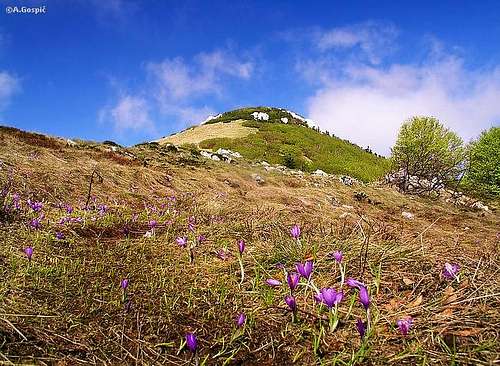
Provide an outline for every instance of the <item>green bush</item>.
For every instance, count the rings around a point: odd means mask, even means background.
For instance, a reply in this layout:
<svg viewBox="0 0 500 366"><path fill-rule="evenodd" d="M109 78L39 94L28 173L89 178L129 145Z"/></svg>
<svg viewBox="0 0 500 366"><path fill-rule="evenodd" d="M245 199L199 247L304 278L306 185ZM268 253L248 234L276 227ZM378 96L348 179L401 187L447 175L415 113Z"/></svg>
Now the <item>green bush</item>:
<svg viewBox="0 0 500 366"><path fill-rule="evenodd" d="M444 127L435 117L412 117L401 126L397 140L392 150L391 160L393 169L401 172L400 188L406 192L410 186L411 176L428 183L417 188L422 191L430 191L444 184L448 184L453 181L457 181L463 173L465 154L465 150L462 139L454 132Z"/></svg>
<svg viewBox="0 0 500 366"><path fill-rule="evenodd" d="M468 191L484 198L493 199L500 199L500 127L491 127L488 131L484 131L477 140L471 143L469 147L469 158L467 171L463 181L463 186Z"/></svg>

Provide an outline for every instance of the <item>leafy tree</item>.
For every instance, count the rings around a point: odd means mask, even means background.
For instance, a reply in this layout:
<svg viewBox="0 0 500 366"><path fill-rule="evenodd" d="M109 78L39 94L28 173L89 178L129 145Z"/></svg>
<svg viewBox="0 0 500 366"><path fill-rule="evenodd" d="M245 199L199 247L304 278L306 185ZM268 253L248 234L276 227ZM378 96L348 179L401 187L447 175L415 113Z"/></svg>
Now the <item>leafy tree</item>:
<svg viewBox="0 0 500 366"><path fill-rule="evenodd" d="M477 140L471 143L469 147L469 158L467 171L463 181L463 186L468 190L482 197L491 199L500 198L500 127L491 127L488 131L484 131Z"/></svg>
<svg viewBox="0 0 500 366"><path fill-rule="evenodd" d="M398 171L397 182L401 190L405 192L412 191L416 193L422 193L436 190L453 181L457 181L463 173L464 166L465 150L462 139L455 133L444 127L435 117L412 117L401 126L397 140L393 148L391 157L393 168Z"/></svg>

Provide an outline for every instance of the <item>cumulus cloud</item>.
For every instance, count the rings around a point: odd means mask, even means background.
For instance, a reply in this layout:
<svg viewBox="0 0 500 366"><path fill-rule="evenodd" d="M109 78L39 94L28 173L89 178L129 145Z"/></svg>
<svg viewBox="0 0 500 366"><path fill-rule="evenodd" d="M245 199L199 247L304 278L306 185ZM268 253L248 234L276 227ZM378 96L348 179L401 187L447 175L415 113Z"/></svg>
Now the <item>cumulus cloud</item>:
<svg viewBox="0 0 500 366"><path fill-rule="evenodd" d="M296 68L305 79L317 86L315 92L307 101L308 116L316 121L322 129L332 132L337 136L348 139L364 147L369 146L375 151L384 155L390 155L390 148L395 141L400 126L403 121L415 115L428 115L436 117L448 127L456 131L467 141L475 137L484 129L500 124L500 65L488 68L472 69L465 66L465 60L447 49L433 38L424 61L405 64L383 59L379 64L359 58L349 58L342 60L335 58L335 47L355 47L363 42L369 42L355 52L369 54L372 47L369 43L374 34L363 41L341 30L332 30L325 39L326 45L322 54L316 59L302 59L297 62ZM385 30L381 34L388 34Z"/></svg>
<svg viewBox="0 0 500 366"><path fill-rule="evenodd" d="M3 70L0 74L0 111L7 107L10 102L13 95L20 90L20 82L18 78Z"/></svg>
<svg viewBox="0 0 500 366"><path fill-rule="evenodd" d="M398 34L397 30L393 25L374 22L367 22L323 31L317 31L314 36L317 47L322 51L335 50L353 50L360 51L357 55L366 56L370 63L376 64L380 63L382 56L394 49L394 40Z"/></svg>
<svg viewBox="0 0 500 366"><path fill-rule="evenodd" d="M144 98L130 95L125 95L120 97L117 103L114 107L107 107L101 110L99 118L102 121L111 120L116 132L121 133L127 130L140 131L151 133L154 131L154 126L150 118L149 113L150 106Z"/></svg>
<svg viewBox="0 0 500 366"><path fill-rule="evenodd" d="M149 62L146 66L151 93L159 106L160 112L165 115L172 115L178 118L186 125L196 123L204 119L209 114L215 113L212 108L205 105L199 106L195 104L199 98L209 95L221 96L225 89L228 79L240 79L245 80L249 79L253 71L253 64L249 62L243 62L223 51L216 51L209 53L199 53L190 63L181 58L166 59L158 63Z"/></svg>
<svg viewBox="0 0 500 366"><path fill-rule="evenodd" d="M224 78L228 76L243 79L248 79L252 73L253 65L249 62L241 62L222 51L216 51L211 53L201 53L194 58L193 62L189 63L180 58L166 59L158 63L148 63L147 68L150 78L154 84L157 98L160 102L174 100L180 100L195 97L206 94L220 94L223 88Z"/></svg>
<svg viewBox="0 0 500 366"><path fill-rule="evenodd" d="M146 73L142 86L133 93L128 93L120 98L115 106L105 108L99 113L101 121L111 120L118 131L131 130L141 130L145 129L151 131L158 127L158 123L154 123L152 116L156 117L157 122L165 117L174 117L168 120L181 128L202 121L210 114L215 114L214 109L204 103L204 98L208 96L222 96L229 82L233 79L248 80L253 72L253 63L248 61L242 61L225 51L217 50L210 53L200 53L188 61L180 57L164 59L160 62L148 62L145 67Z"/></svg>

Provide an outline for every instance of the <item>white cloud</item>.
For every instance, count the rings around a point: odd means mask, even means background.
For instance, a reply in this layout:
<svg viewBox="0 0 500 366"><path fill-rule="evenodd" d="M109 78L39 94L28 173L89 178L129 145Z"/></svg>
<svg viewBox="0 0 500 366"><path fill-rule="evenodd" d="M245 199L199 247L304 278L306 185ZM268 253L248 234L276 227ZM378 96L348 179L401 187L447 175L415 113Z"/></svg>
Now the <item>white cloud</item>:
<svg viewBox="0 0 500 366"><path fill-rule="evenodd" d="M150 106L144 98L130 95L125 95L120 98L114 107L107 107L101 110L99 114L99 120L102 122L107 120L111 120L116 132L121 133L127 130L142 131L148 133L152 133L154 130L154 126L150 118L149 113Z"/></svg>
<svg viewBox="0 0 500 366"><path fill-rule="evenodd" d="M308 101L308 112L310 117L318 122L321 128L329 130L339 137L346 138L363 146L369 146L377 152L388 155L397 135L398 129L404 120L415 115L430 115L439 118L445 125L458 132L465 140L469 140L491 125L500 125L500 66L488 69L472 70L465 68L462 59L451 56L435 58L427 63L410 65L394 64L387 67L377 67L365 65L349 66L344 74L331 75L327 82L323 78L323 85Z"/></svg>
<svg viewBox="0 0 500 366"><path fill-rule="evenodd" d="M220 94L223 88L224 77L227 76L243 79L249 79L253 69L253 64L249 62L241 62L222 51L216 51L211 53L202 53L196 56L193 62L189 63L180 58L166 59L159 63L152 63L146 64L150 79L153 81L156 97L162 103L165 101L180 100L194 97L206 94Z"/></svg>
<svg viewBox="0 0 500 366"><path fill-rule="evenodd" d="M323 52L332 50L355 51L357 57L363 57L372 64L376 64L380 63L383 56L393 51L395 47L394 41L398 33L395 27L391 25L374 22L366 22L364 23L330 29L331 30L316 31L313 37L313 41L319 50Z"/></svg>
<svg viewBox="0 0 500 366"><path fill-rule="evenodd" d="M3 70L0 74L0 110L2 110L8 106L13 95L20 90L20 82L18 78Z"/></svg>
<svg viewBox="0 0 500 366"><path fill-rule="evenodd" d="M226 52L221 50L208 53L201 53L195 56L190 62L179 57L166 59L156 63L152 62L146 63L146 77L141 87L132 92L123 93L122 87L114 80L114 88L118 87L121 96L115 106L103 108L99 113L99 121L112 121L116 131L122 132L126 130L145 130L152 134L156 132L158 122L154 123L151 116L155 116L157 120L169 116L169 121L179 127L183 127L199 123L215 112L213 108L207 105L200 98L210 96L222 96L230 79L248 80L253 72L253 63L247 61L243 62Z"/></svg>
<svg viewBox="0 0 500 366"><path fill-rule="evenodd" d="M251 77L253 70L253 62L243 62L223 51L216 51L211 53L201 53L194 57L190 63L181 58L166 59L158 63L148 63L146 67L149 81L148 89L156 101L161 114L174 116L180 120L182 125L190 125L204 120L206 116L214 112L212 108L205 105L201 107L197 106L196 102L198 98L210 95L221 96L224 92L228 79L237 79L246 80Z"/></svg>

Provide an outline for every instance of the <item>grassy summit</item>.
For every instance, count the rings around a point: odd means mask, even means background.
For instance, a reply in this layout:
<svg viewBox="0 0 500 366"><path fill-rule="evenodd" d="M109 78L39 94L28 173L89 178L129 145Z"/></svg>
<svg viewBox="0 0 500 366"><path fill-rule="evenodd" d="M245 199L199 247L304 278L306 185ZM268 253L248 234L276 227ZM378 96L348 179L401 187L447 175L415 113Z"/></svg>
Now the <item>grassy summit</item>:
<svg viewBox="0 0 500 366"><path fill-rule="evenodd" d="M202 148L217 150L221 147L239 152L247 159L258 161L264 160L272 164L279 164L309 172L320 169L328 173L349 175L364 181L373 181L384 175L390 165L386 159L368 152L356 145L324 132L319 132L317 128L313 127L312 122L292 112L282 109L266 107L252 107L239 109L221 114L205 122L202 126L194 127L165 139L159 140L178 144L195 142ZM260 113L264 115L253 117L253 113ZM220 128L227 124L224 131ZM212 127L215 133L209 133ZM205 137L201 137L202 131ZM244 128L248 130L246 134Z"/></svg>

